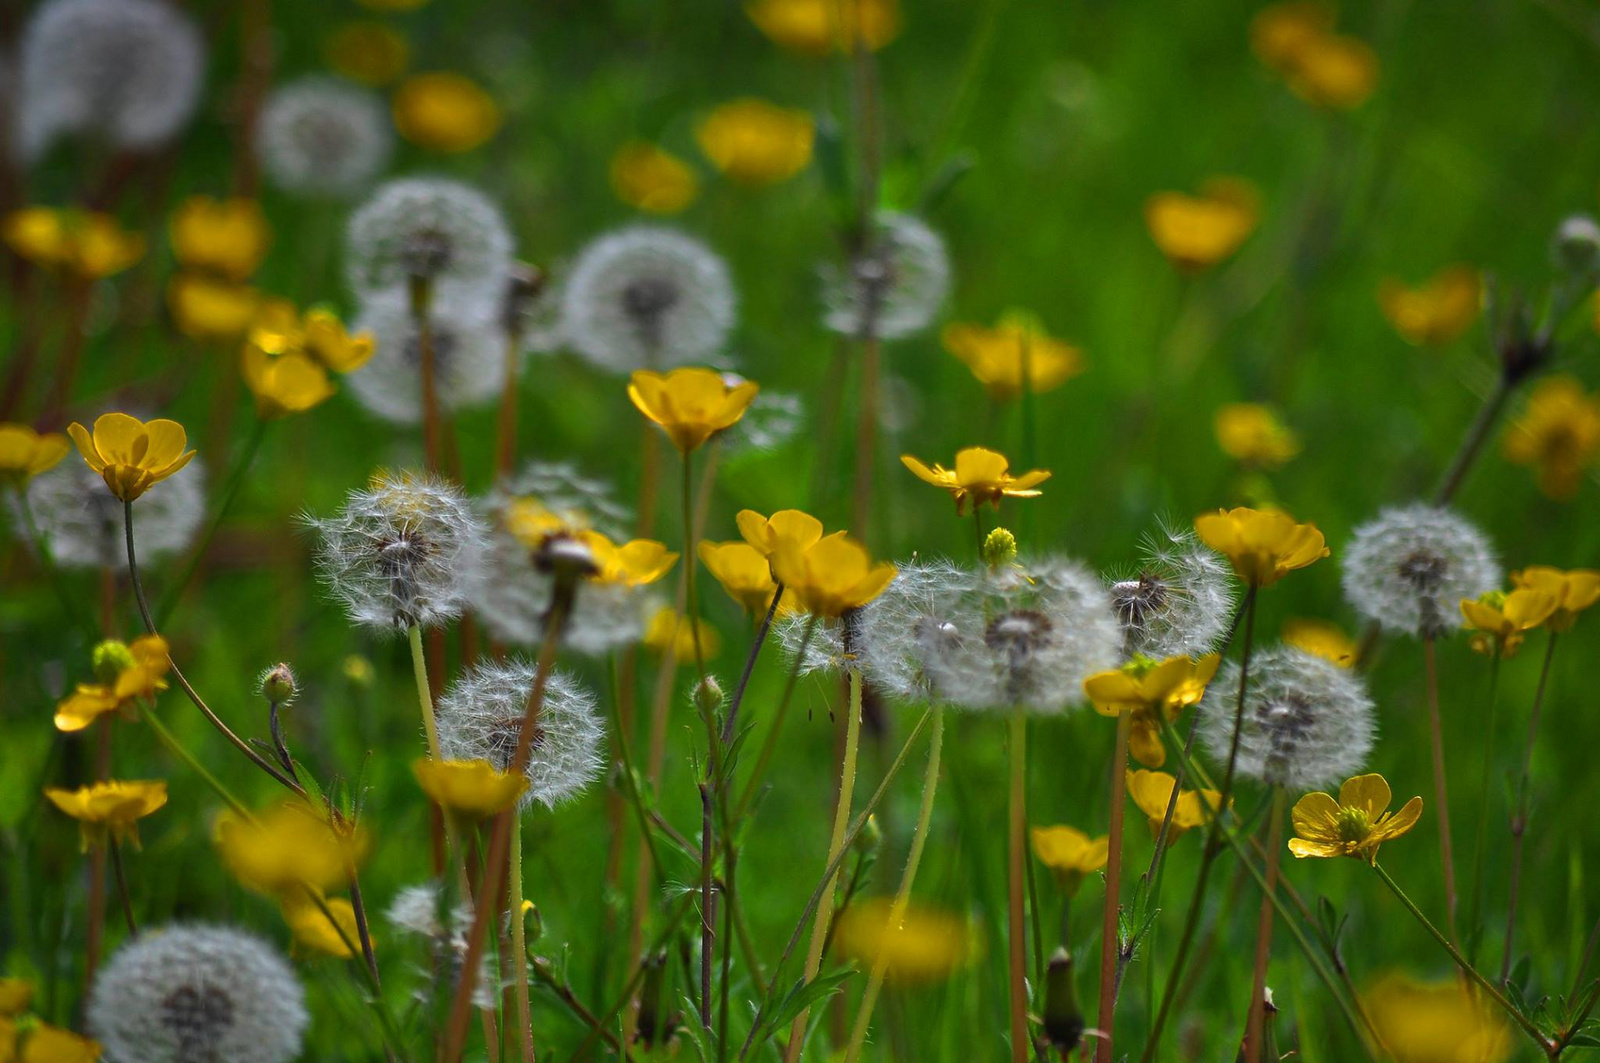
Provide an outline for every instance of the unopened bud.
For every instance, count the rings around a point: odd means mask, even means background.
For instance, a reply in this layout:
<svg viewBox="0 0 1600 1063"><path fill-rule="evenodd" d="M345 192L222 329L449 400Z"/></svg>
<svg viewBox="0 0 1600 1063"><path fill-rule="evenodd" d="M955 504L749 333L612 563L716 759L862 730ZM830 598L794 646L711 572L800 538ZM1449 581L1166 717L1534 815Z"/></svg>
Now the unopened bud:
<svg viewBox="0 0 1600 1063"><path fill-rule="evenodd" d="M1043 1025L1045 1034L1050 1043L1064 1054L1077 1047L1081 1040L1085 1027L1073 982L1072 960L1069 953L1059 946L1051 956L1046 966Z"/></svg>
<svg viewBox="0 0 1600 1063"><path fill-rule="evenodd" d="M981 556L984 563L991 568L997 568L1015 560L1018 551L1016 538L1008 529L997 527L988 533L982 545Z"/></svg>
<svg viewBox="0 0 1600 1063"><path fill-rule="evenodd" d="M280 663L264 671L260 679L260 693L267 701L275 705L288 704L296 695L299 689L294 675L288 664Z"/></svg>
<svg viewBox="0 0 1600 1063"><path fill-rule="evenodd" d="M1600 225L1592 217L1585 215L1574 215L1566 218L1558 226L1552 245L1552 253L1558 268L1571 273L1586 277L1600 271Z"/></svg>
<svg viewBox="0 0 1600 1063"><path fill-rule="evenodd" d="M92 652L92 666L95 677L103 684L113 684L122 672L133 667L137 663L127 643L113 639L103 641L96 645Z"/></svg>
<svg viewBox="0 0 1600 1063"><path fill-rule="evenodd" d="M724 692L715 677L711 675L706 675L696 684L693 694L694 704L704 714L711 714L717 712L723 705L725 698Z"/></svg>
<svg viewBox="0 0 1600 1063"><path fill-rule="evenodd" d="M882 838L882 832L875 815L870 815L857 833L852 846L858 853L869 854L877 848Z"/></svg>

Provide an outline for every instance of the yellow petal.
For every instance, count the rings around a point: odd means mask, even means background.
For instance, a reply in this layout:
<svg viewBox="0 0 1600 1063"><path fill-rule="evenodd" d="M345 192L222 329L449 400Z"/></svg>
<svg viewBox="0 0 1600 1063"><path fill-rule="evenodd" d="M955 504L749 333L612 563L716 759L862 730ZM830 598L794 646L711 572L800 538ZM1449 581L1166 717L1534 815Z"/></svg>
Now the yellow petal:
<svg viewBox="0 0 1600 1063"><path fill-rule="evenodd" d="M1330 795L1320 792L1312 792L1301 797L1292 808L1291 819L1295 832L1300 838L1313 841L1337 841L1339 837L1337 823L1340 811L1339 803Z"/></svg>
<svg viewBox="0 0 1600 1063"><path fill-rule="evenodd" d="M1353 777L1343 782L1338 797L1338 803L1341 807L1358 809L1365 814L1369 822L1376 822L1387 809L1392 797L1389 785L1382 775L1373 773Z"/></svg>

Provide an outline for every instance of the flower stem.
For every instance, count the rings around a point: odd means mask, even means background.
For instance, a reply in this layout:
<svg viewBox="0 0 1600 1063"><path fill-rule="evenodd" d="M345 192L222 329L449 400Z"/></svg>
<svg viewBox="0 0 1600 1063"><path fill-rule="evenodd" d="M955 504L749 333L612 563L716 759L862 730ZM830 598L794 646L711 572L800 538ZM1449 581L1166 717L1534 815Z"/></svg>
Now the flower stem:
<svg viewBox="0 0 1600 1063"><path fill-rule="evenodd" d="M1495 387L1487 397L1467 431L1449 467L1442 477L1435 491L1433 505L1442 507L1449 503L1461 486L1487 439L1516 382L1504 372L1497 377Z"/></svg>
<svg viewBox="0 0 1600 1063"><path fill-rule="evenodd" d="M532 1036L525 921L522 908L524 897L523 872L523 841L520 819L512 823L510 838L509 873L510 878L508 906L511 918L511 946L517 1015L518 1037L522 1063L533 1063L535 1054Z"/></svg>
<svg viewBox="0 0 1600 1063"><path fill-rule="evenodd" d="M730 745L735 738L737 717L750 679L760 652L770 632L771 625L785 590L783 584L776 583L773 595L751 647L737 686L729 705L722 728L721 741L724 746Z"/></svg>
<svg viewBox="0 0 1600 1063"><path fill-rule="evenodd" d="M1095 1063L1109 1063L1112 1059L1117 962L1120 953L1118 926L1124 814L1124 796L1127 754L1132 714L1123 711L1118 716L1111 770L1111 796L1108 857L1106 868L1106 887L1102 924L1098 1026L1102 1036L1096 1042Z"/></svg>
<svg viewBox="0 0 1600 1063"><path fill-rule="evenodd" d="M120 845L114 837L109 837L107 841L115 883L125 923L129 936L136 936L139 932L134 915Z"/></svg>
<svg viewBox="0 0 1600 1063"><path fill-rule="evenodd" d="M1518 912L1524 839L1528 817L1528 807L1531 767L1545 692L1557 639L1556 631L1552 630L1548 637L1535 696L1530 715L1528 733L1517 790L1517 808L1510 821L1510 830L1512 837L1512 855L1507 924L1501 968L1500 981L1505 982L1509 977L1512 963L1515 929Z"/></svg>
<svg viewBox="0 0 1600 1063"><path fill-rule="evenodd" d="M760 754L735 807L734 820L742 819L759 790L760 782L776 750L784 723L808 648L818 622L814 615L807 619L798 649L790 668L786 683Z"/></svg>
<svg viewBox="0 0 1600 1063"><path fill-rule="evenodd" d="M518 399L518 375L521 359L521 333L514 323L508 321L504 337L505 345L501 401L497 416L494 472L497 479L503 480L510 477L514 468L517 437Z"/></svg>
<svg viewBox="0 0 1600 1063"><path fill-rule="evenodd" d="M422 632L419 625L411 624L407 631L414 676L429 756L436 761L442 759L433 704L427 664L422 639Z"/></svg>
<svg viewBox="0 0 1600 1063"><path fill-rule="evenodd" d="M1246 1063L1260 1063L1263 1057L1262 1050L1265 1020L1266 975L1270 959L1274 914L1273 905L1279 872L1286 799L1285 789L1280 785L1274 785L1272 794L1266 856L1265 884L1259 913L1251 995L1247 1022L1245 1043Z"/></svg>
<svg viewBox="0 0 1600 1063"><path fill-rule="evenodd" d="M1423 640L1435 796L1440 834L1440 851L1447 908L1447 924L1452 942L1459 940L1456 916L1458 901L1449 819L1446 774L1439 703L1435 642L1431 636L1425 636Z"/></svg>
<svg viewBox="0 0 1600 1063"><path fill-rule="evenodd" d="M410 279L410 313L417 338L420 367L420 390L425 456L428 469L437 473L441 468L441 424L437 393L437 370L435 344L431 316L433 288L431 278L413 275Z"/></svg>
<svg viewBox="0 0 1600 1063"><path fill-rule="evenodd" d="M705 677L704 653L700 637L696 577L697 564L694 551L695 533L694 493L693 489L691 452L686 451L682 454L681 469L681 493L684 545L682 556L684 572L685 604L683 622L689 624L697 677L703 681Z"/></svg>
<svg viewBox="0 0 1600 1063"><path fill-rule="evenodd" d="M1498 651L1490 655L1490 673L1488 685L1488 711L1480 789L1479 811L1474 856L1470 916L1467 924L1469 960L1476 962L1477 952L1482 936L1482 911L1484 868L1493 773L1498 742L1498 704L1497 695L1501 656Z"/></svg>
<svg viewBox="0 0 1600 1063"><path fill-rule="evenodd" d="M243 450L230 472L218 501L216 510L203 535L190 552L188 561L181 575L171 586L161 601L159 615L162 627L167 624L184 592L193 580L203 562L210 545L228 514L259 451L270 423L258 417Z"/></svg>
<svg viewBox="0 0 1600 1063"><path fill-rule="evenodd" d="M1237 692L1233 725L1229 751L1220 799L1219 809L1225 809L1231 797L1237 763L1253 644L1258 587L1253 584L1246 593L1244 642L1241 659L1239 685ZM1220 822L1220 815L1213 822Z"/></svg>

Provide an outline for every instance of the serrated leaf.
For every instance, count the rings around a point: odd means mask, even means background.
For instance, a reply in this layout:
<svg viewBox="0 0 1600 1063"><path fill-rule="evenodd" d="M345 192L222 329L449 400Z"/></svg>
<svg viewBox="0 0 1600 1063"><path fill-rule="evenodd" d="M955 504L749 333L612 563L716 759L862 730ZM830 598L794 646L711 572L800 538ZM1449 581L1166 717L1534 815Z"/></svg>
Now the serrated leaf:
<svg viewBox="0 0 1600 1063"><path fill-rule="evenodd" d="M845 981L856 973L854 966L848 966L840 970L814 978L808 983L802 979L797 981L773 1012L771 1018L764 1021L764 1026L774 1029L780 1029L790 1024L803 1011L839 992Z"/></svg>

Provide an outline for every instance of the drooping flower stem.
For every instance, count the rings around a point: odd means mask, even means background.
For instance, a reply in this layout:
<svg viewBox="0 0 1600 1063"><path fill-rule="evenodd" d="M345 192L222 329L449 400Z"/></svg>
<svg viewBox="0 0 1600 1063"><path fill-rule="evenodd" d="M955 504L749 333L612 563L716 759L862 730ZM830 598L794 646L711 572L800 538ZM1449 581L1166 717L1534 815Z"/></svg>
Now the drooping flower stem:
<svg viewBox="0 0 1600 1063"><path fill-rule="evenodd" d="M1497 696L1501 654L1495 651L1489 657L1490 674L1488 684L1488 710L1482 773L1480 783L1479 811L1474 856L1470 916L1467 924L1469 960L1476 962L1477 950L1482 938L1482 911L1484 870L1492 781L1498 743L1498 701Z"/></svg>
<svg viewBox="0 0 1600 1063"><path fill-rule="evenodd" d="M1265 1020L1266 973L1269 966L1274 918L1273 904L1280 865L1280 852L1283 847L1282 833L1286 809L1286 794L1282 785L1275 785L1272 792L1266 854L1265 885L1259 912L1250 1004L1247 1021L1245 1046L1246 1063L1259 1063L1264 1057L1262 1050Z"/></svg>
<svg viewBox="0 0 1600 1063"><path fill-rule="evenodd" d="M419 624L411 624L407 631L414 676L429 756L436 761L442 758L433 704L427 662L422 640L422 632Z"/></svg>
<svg viewBox="0 0 1600 1063"><path fill-rule="evenodd" d="M1447 924L1452 941L1459 941L1456 915L1458 901L1448 809L1447 786L1439 702L1435 642L1431 636L1425 634L1423 641L1435 798L1440 835L1440 851L1447 908Z"/></svg>
<svg viewBox="0 0 1600 1063"><path fill-rule="evenodd" d="M1502 982L1508 980L1514 952L1514 938L1520 898L1521 873L1524 839L1528 818L1528 805L1531 768L1543 702L1557 638L1553 629L1549 634L1529 720L1528 736L1524 751L1517 789L1517 805L1510 822L1512 841L1512 852L1507 923L1500 977Z"/></svg>
<svg viewBox="0 0 1600 1063"><path fill-rule="evenodd" d="M1111 763L1111 799L1105 900L1103 910L1100 967L1099 1007L1097 1025L1103 1035L1096 1041L1095 1063L1109 1063L1113 1058L1113 1031L1119 949L1118 924L1124 815L1124 795L1128 747L1132 715L1129 711L1118 715L1113 757ZM1014 1049L1014 1057L1020 1063L1026 1056L1017 1056Z"/></svg>
<svg viewBox="0 0 1600 1063"><path fill-rule="evenodd" d="M163 626L168 622L182 595L199 571L210 545L231 508L257 456L271 422L257 417L242 451L229 473L228 478L218 498L216 509L203 534L190 552L188 560L180 577L174 581L160 603L159 619Z"/></svg>

